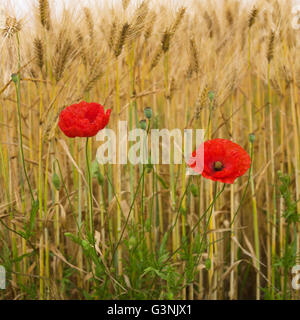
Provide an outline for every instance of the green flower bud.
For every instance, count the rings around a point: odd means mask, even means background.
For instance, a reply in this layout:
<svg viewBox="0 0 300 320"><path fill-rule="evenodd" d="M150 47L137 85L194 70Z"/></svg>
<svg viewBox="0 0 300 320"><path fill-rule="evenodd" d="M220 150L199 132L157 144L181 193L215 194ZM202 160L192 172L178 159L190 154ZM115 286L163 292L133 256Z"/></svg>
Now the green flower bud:
<svg viewBox="0 0 300 320"><path fill-rule="evenodd" d="M135 247L137 242L137 240L133 235L131 238L130 236L128 243L129 249L131 249Z"/></svg>
<svg viewBox="0 0 300 320"><path fill-rule="evenodd" d="M151 119L152 117L152 109L149 107L147 107L144 109L144 113L147 119Z"/></svg>
<svg viewBox="0 0 300 320"><path fill-rule="evenodd" d="M11 76L12 81L16 84L18 82L19 76L17 73L13 73Z"/></svg>
<svg viewBox="0 0 300 320"><path fill-rule="evenodd" d="M209 99L211 102L215 99L214 98L215 93L213 91L209 91L208 94Z"/></svg>
<svg viewBox="0 0 300 320"><path fill-rule="evenodd" d="M91 246L90 245L88 241L84 240L83 241L82 239L81 244L83 248L83 249L88 250L89 250Z"/></svg>
<svg viewBox="0 0 300 320"><path fill-rule="evenodd" d="M251 133L250 135L249 133L249 140L252 144L255 140L255 134Z"/></svg>
<svg viewBox="0 0 300 320"><path fill-rule="evenodd" d="M146 130L147 126L147 124L146 120L140 120L139 125L140 123L140 128L144 130Z"/></svg>
<svg viewBox="0 0 300 320"><path fill-rule="evenodd" d="M278 170L277 173L278 177L281 177L282 175L282 174L281 170Z"/></svg>
<svg viewBox="0 0 300 320"><path fill-rule="evenodd" d="M146 172L149 173L151 172L153 168L153 164L149 163L146 165Z"/></svg>

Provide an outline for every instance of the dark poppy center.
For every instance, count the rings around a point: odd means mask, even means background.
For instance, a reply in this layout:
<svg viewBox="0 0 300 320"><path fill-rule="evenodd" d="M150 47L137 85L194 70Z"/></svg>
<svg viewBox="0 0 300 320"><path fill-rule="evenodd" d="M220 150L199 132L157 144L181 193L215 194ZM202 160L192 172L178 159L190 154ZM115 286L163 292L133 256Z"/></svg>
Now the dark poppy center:
<svg viewBox="0 0 300 320"><path fill-rule="evenodd" d="M215 171L221 171L224 167L222 163L223 162L217 161L215 163L214 161L213 167Z"/></svg>

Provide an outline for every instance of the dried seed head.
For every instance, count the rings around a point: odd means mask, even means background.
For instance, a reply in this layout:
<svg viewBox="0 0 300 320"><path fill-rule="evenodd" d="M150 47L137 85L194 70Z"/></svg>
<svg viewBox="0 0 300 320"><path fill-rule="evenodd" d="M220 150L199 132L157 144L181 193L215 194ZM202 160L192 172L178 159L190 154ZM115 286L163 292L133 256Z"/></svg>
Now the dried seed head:
<svg viewBox="0 0 300 320"><path fill-rule="evenodd" d="M126 22L123 26L121 31L119 35L119 37L114 50L115 57L118 57L121 53L127 36L130 26L127 22Z"/></svg>
<svg viewBox="0 0 300 320"><path fill-rule="evenodd" d="M206 10L203 16L203 17L206 22L209 34L209 37L212 38L213 36L213 22L207 11Z"/></svg>
<svg viewBox="0 0 300 320"><path fill-rule="evenodd" d="M228 7L226 10L226 18L229 26L231 26L233 23L233 16L231 11Z"/></svg>
<svg viewBox="0 0 300 320"><path fill-rule="evenodd" d="M43 27L45 27L48 31L50 28L50 11L49 4L48 0L39 0L39 9L40 21Z"/></svg>
<svg viewBox="0 0 300 320"><path fill-rule="evenodd" d="M187 8L184 7L180 8L178 12L175 20L170 30L172 35L173 34L175 33L183 18L185 14L186 10L186 9Z"/></svg>
<svg viewBox="0 0 300 320"><path fill-rule="evenodd" d="M156 51L152 60L151 63L150 69L153 70L151 69L155 68L159 61L163 52L162 48L160 45L156 50Z"/></svg>
<svg viewBox="0 0 300 320"><path fill-rule="evenodd" d="M248 26L250 29L255 22L255 20L257 16L258 10L254 7L250 13L248 22Z"/></svg>
<svg viewBox="0 0 300 320"><path fill-rule="evenodd" d="M123 11L124 10L126 10L130 2L130 0L122 0Z"/></svg>
<svg viewBox="0 0 300 320"><path fill-rule="evenodd" d="M91 43L94 37L94 23L91 12L89 8L85 7L84 10L85 18L89 34L90 39Z"/></svg>
<svg viewBox="0 0 300 320"><path fill-rule="evenodd" d="M16 19L15 17L7 16L6 18L3 26L1 26L2 35L6 38L6 37L9 38L13 36L13 35L21 30L22 26L21 21Z"/></svg>
<svg viewBox="0 0 300 320"><path fill-rule="evenodd" d="M208 87L206 84L198 97L196 101L195 108L195 115L194 113L195 119L199 119L200 117L200 113L203 108L205 108L205 107L207 103L208 91Z"/></svg>
<svg viewBox="0 0 300 320"><path fill-rule="evenodd" d="M83 63L86 67L87 63L87 59L86 50L84 44L84 39L82 33L77 28L76 33L76 38L79 45L79 50L82 60Z"/></svg>
<svg viewBox="0 0 300 320"><path fill-rule="evenodd" d="M194 39L190 39L190 43L191 57L191 63L192 71L193 71L198 74L199 68L199 64L198 60L199 60L198 56L198 52L196 44Z"/></svg>
<svg viewBox="0 0 300 320"><path fill-rule="evenodd" d="M201 113L201 111L200 96L199 95L195 103L195 105L194 116L197 121L200 117Z"/></svg>
<svg viewBox="0 0 300 320"><path fill-rule="evenodd" d="M34 40L34 47L35 59L37 66L40 68L41 72L44 64L44 55L43 44L41 40L42 39L36 38Z"/></svg>
<svg viewBox="0 0 300 320"><path fill-rule="evenodd" d="M170 31L166 30L163 35L161 42L163 52L166 53L169 49L170 45L171 35Z"/></svg>
<svg viewBox="0 0 300 320"><path fill-rule="evenodd" d="M115 39L115 35L117 27L116 21L113 21L112 26L111 24L110 34L109 38L108 43L110 49L113 50Z"/></svg>
<svg viewBox="0 0 300 320"><path fill-rule="evenodd" d="M145 25L145 20L147 16L149 9L147 1L143 1L140 6L136 9L136 11L134 15L134 21L131 28L130 29L129 36L134 36L135 38L139 36L143 30Z"/></svg>
<svg viewBox="0 0 300 320"><path fill-rule="evenodd" d="M57 46L58 52L57 51L57 56L54 63L54 68L53 68L56 81L59 81L62 77L67 64L72 54L73 48L71 41L68 38L61 42L60 43L61 39L58 40Z"/></svg>
<svg viewBox="0 0 300 320"><path fill-rule="evenodd" d="M144 33L144 36L145 40L148 40L150 37L152 33L155 20L156 20L156 14L154 13L152 13L148 23L147 23L148 25Z"/></svg>
<svg viewBox="0 0 300 320"><path fill-rule="evenodd" d="M300 89L300 67L296 72L296 84L299 89Z"/></svg>
<svg viewBox="0 0 300 320"><path fill-rule="evenodd" d="M174 77L172 77L169 87L168 99L172 99L173 96L176 89L176 85Z"/></svg>
<svg viewBox="0 0 300 320"><path fill-rule="evenodd" d="M84 88L83 91L84 94L88 93L95 85L98 80L100 79L103 74L103 70L98 68L98 70L94 71L92 75L87 83Z"/></svg>
<svg viewBox="0 0 300 320"><path fill-rule="evenodd" d="M203 89L199 95L196 101L195 106L194 116L196 120L200 118L201 112L202 109L205 108L205 107L207 103L208 90L208 86L206 84Z"/></svg>
<svg viewBox="0 0 300 320"><path fill-rule="evenodd" d="M185 76L188 80L189 79L192 77L193 72L193 68L191 64L189 64L185 74Z"/></svg>
<svg viewBox="0 0 300 320"><path fill-rule="evenodd" d="M274 56L274 48L275 32L273 31L271 31L269 38L268 48L267 55L267 59L269 63L270 63Z"/></svg>
<svg viewBox="0 0 300 320"><path fill-rule="evenodd" d="M282 96L283 97L284 95L281 89L279 82L278 83L277 79L270 79L270 83L272 88L276 93L278 96Z"/></svg>

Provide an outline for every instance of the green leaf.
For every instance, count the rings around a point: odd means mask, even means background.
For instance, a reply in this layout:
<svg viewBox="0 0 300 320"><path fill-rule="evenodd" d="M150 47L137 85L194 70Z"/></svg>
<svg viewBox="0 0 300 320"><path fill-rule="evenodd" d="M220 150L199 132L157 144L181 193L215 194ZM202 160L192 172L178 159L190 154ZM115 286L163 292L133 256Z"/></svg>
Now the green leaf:
<svg viewBox="0 0 300 320"><path fill-rule="evenodd" d="M52 182L56 190L59 191L61 187L60 179L56 172L54 172L52 178Z"/></svg>
<svg viewBox="0 0 300 320"><path fill-rule="evenodd" d="M92 178L97 178L97 181L99 185L103 185L104 181L104 178L100 171L98 162L95 160L94 160L91 165L91 174Z"/></svg>
<svg viewBox="0 0 300 320"><path fill-rule="evenodd" d="M164 178L160 177L156 172L156 175L159 181L164 189L168 189L169 188L167 184L163 179Z"/></svg>
<svg viewBox="0 0 300 320"><path fill-rule="evenodd" d="M98 171L97 178L98 183L99 185L103 185L104 181L104 178L100 171Z"/></svg>
<svg viewBox="0 0 300 320"><path fill-rule="evenodd" d="M152 219L148 218L145 223L145 227L147 232L150 232L151 230L151 220Z"/></svg>
<svg viewBox="0 0 300 320"><path fill-rule="evenodd" d="M168 235L168 232L166 232L163 237L162 242L159 249L159 255L160 255L164 254L166 247L169 233Z"/></svg>
<svg viewBox="0 0 300 320"><path fill-rule="evenodd" d="M141 277L149 273L155 274L160 278L164 280L167 280L167 276L163 273L156 269L152 267L149 267L145 269L144 272Z"/></svg>
<svg viewBox="0 0 300 320"><path fill-rule="evenodd" d="M194 197L198 197L199 192L198 187L194 184L193 183L190 187L191 192Z"/></svg>
<svg viewBox="0 0 300 320"><path fill-rule="evenodd" d="M34 253L34 251L32 251L32 252L24 254L20 256L19 256L12 260L12 262L20 262L26 257L32 256Z"/></svg>
<svg viewBox="0 0 300 320"><path fill-rule="evenodd" d="M32 231L35 225L36 216L39 209L39 202L37 199L33 204L31 209L30 216L29 225L27 225L25 229L26 229L26 238L29 239L32 234Z"/></svg>
<svg viewBox="0 0 300 320"><path fill-rule="evenodd" d="M91 175L92 177L96 177L97 174L99 170L99 166L97 161L95 159L91 164Z"/></svg>
<svg viewBox="0 0 300 320"><path fill-rule="evenodd" d="M85 252L85 254L91 257L94 261L95 257L92 245L91 246L90 242L84 239L82 239L78 237L73 234L69 233L65 233L65 236L70 238L74 243L76 243L82 247Z"/></svg>
<svg viewBox="0 0 300 320"><path fill-rule="evenodd" d="M65 236L70 238L73 242L79 244L81 247L82 245L82 240L78 237L72 234L67 232L68 233L64 233Z"/></svg>
<svg viewBox="0 0 300 320"><path fill-rule="evenodd" d="M206 259L205 262L205 268L208 270L210 270L211 266L211 260L210 259Z"/></svg>

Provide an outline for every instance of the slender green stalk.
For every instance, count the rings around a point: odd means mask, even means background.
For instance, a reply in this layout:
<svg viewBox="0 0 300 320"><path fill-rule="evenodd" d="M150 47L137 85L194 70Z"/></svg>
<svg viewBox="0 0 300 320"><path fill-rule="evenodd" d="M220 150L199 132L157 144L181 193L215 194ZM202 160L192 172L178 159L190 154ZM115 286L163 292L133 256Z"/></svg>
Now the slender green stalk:
<svg viewBox="0 0 300 320"><path fill-rule="evenodd" d="M276 197L275 174L274 153L274 149L273 126L273 115L272 100L272 96L270 78L270 61L268 64L267 78L268 76L268 101L270 113L269 117L270 121L269 123L270 127L270 152L271 170L272 192L273 205L272 228L272 261L275 257L276 253L276 230L277 220ZM272 296L274 299L275 277L275 271L274 262L272 265Z"/></svg>
<svg viewBox="0 0 300 320"><path fill-rule="evenodd" d="M16 91L17 101L18 121L19 130L19 134L20 152L23 169L25 176L30 192L30 194L32 202L34 201L34 198L32 189L28 175L26 168L24 156L23 140L22 131L21 113L20 98L20 76L21 78L20 72L21 68L20 59L20 44L19 35L17 31L16 36L17 40L18 56L18 74L14 74L12 75L12 79L15 85Z"/></svg>
<svg viewBox="0 0 300 320"><path fill-rule="evenodd" d="M88 205L89 219L89 223L90 233L94 240L94 231L93 212L93 202L92 185L92 181L90 165L89 154L89 139L87 136L86 140L85 149L86 164L87 168L88 184Z"/></svg>
<svg viewBox="0 0 300 320"><path fill-rule="evenodd" d="M256 268L256 299L260 301L260 268L260 251L259 232L258 221L257 208L257 204L255 190L253 174L253 164L254 160L253 149L253 141L250 140L251 150L251 162L252 162L249 174L250 178L250 179L252 198L253 216L254 230L255 250L256 260L255 264Z"/></svg>

